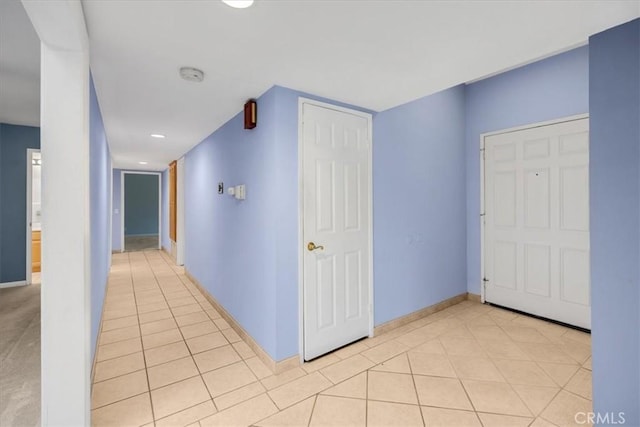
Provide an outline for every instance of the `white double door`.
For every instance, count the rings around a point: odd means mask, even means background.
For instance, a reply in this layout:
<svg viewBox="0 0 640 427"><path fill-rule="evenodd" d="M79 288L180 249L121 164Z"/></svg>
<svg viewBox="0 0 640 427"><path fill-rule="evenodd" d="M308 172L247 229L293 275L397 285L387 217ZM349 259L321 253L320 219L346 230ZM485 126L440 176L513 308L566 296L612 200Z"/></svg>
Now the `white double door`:
<svg viewBox="0 0 640 427"><path fill-rule="evenodd" d="M359 112L301 101L302 128L303 192L303 315L304 359L309 360L369 335L371 319L371 275L370 271L371 241L370 233L371 219L371 116Z"/></svg>
<svg viewBox="0 0 640 427"><path fill-rule="evenodd" d="M485 273L485 301L585 328L590 329L590 253L589 230L589 132L588 119L580 119L485 137L485 245L484 249Z"/></svg>

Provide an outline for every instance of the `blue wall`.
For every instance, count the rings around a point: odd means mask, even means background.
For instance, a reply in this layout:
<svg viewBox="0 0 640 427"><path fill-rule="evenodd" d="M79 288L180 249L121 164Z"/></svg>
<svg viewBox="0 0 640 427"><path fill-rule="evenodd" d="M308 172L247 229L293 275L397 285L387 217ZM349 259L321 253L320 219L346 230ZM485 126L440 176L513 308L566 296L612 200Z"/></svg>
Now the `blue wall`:
<svg viewBox="0 0 640 427"><path fill-rule="evenodd" d="M95 351L106 287L111 261L110 247L109 243L110 235L111 188L112 182L111 157L99 106L92 78L90 84L90 219L91 235L90 246L91 268L91 324L92 360Z"/></svg>
<svg viewBox="0 0 640 427"><path fill-rule="evenodd" d="M238 114L188 153L185 157L185 267L239 322L272 358L279 360L298 354L298 226L297 222L298 204L298 97L302 96L324 101L328 100L275 85L258 99L259 126L250 131L243 130L243 114ZM240 184L246 184L247 197L246 201L238 201L226 194L227 187ZM225 183L225 195L217 195L217 182Z"/></svg>
<svg viewBox="0 0 640 427"><path fill-rule="evenodd" d="M640 270L640 49L640 19L590 37L590 195L591 241L593 394L594 411L602 413L623 411L628 425L640 426Z"/></svg>
<svg viewBox="0 0 640 427"><path fill-rule="evenodd" d="M531 64L466 86L466 122L465 126L466 142L467 216L466 220L467 234L467 285L469 293L480 294L481 273L480 258L480 134L548 120L586 113L589 108L589 48L585 46Z"/></svg>
<svg viewBox="0 0 640 427"><path fill-rule="evenodd" d="M272 89L275 93L277 121L275 152L275 179L280 189L287 189L276 194L275 215L275 234L277 238L277 245L275 254L277 291L276 308L276 327L277 361L298 354L299 315L298 310L299 301L298 286L298 208L299 204L298 191L298 100L300 96L331 102L286 88L277 86Z"/></svg>
<svg viewBox="0 0 640 427"><path fill-rule="evenodd" d="M380 324L466 292L466 231L464 226L466 217L464 120L465 108L465 87L459 86L377 114L374 121L373 205L374 233L375 323Z"/></svg>
<svg viewBox="0 0 640 427"><path fill-rule="evenodd" d="M26 280L26 214L27 148L40 149L40 129L36 127L0 124L0 279L0 283Z"/></svg>
<svg viewBox="0 0 640 427"><path fill-rule="evenodd" d="M276 357L276 267L275 263L276 251L275 212L280 193L293 193L296 189L290 188L288 192L277 188L275 161L276 91L272 89L258 99L259 125L252 131L243 130L243 115L238 114L188 153L185 158L185 267L226 309L272 357ZM238 201L225 193L228 186L246 184L246 200ZM225 194L217 194L217 182L224 182Z"/></svg>
<svg viewBox="0 0 640 427"><path fill-rule="evenodd" d="M162 247L169 253L171 253L171 245L169 225L169 169L162 172L161 181L161 197L162 201L161 224L161 237L162 241L161 243Z"/></svg>
<svg viewBox="0 0 640 427"><path fill-rule="evenodd" d="M138 235L158 235L159 227L159 176L146 174L124 174L125 206L125 236Z"/></svg>

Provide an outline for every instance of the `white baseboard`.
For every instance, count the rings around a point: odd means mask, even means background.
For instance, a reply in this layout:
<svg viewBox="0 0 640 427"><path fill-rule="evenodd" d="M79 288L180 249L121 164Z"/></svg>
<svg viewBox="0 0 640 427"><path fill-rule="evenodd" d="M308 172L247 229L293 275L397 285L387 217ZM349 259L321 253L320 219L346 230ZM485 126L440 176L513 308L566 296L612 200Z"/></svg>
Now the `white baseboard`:
<svg viewBox="0 0 640 427"><path fill-rule="evenodd" d="M0 283L0 288L6 288L23 286L27 285L26 279L22 281L18 281L10 282Z"/></svg>

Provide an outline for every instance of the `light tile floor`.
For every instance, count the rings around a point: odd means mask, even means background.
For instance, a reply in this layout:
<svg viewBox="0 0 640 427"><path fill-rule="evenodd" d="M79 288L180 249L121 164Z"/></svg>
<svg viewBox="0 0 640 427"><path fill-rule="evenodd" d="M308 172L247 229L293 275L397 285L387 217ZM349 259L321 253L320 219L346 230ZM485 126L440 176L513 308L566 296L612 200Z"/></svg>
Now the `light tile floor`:
<svg viewBox="0 0 640 427"><path fill-rule="evenodd" d="M574 414L591 410L591 378L590 335L581 332L500 309L467 301L382 335L356 343L294 369L274 376L204 298L179 268L161 251L146 251L114 255L105 303L92 396L92 425L143 426L361 426L560 426L576 424Z"/></svg>

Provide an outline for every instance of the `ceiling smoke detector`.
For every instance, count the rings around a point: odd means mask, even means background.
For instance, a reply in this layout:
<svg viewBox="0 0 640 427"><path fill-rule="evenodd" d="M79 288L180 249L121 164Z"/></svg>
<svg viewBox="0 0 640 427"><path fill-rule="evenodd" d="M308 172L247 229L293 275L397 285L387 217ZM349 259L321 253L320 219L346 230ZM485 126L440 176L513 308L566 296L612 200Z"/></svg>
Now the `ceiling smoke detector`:
<svg viewBox="0 0 640 427"><path fill-rule="evenodd" d="M180 70L180 76L185 80L193 82L202 82L204 78L204 71L191 67L181 67Z"/></svg>
<svg viewBox="0 0 640 427"><path fill-rule="evenodd" d="M254 2L254 0L222 0L222 2L231 7L236 8L242 9L250 7Z"/></svg>

